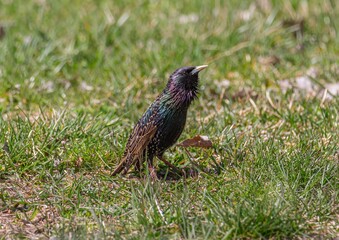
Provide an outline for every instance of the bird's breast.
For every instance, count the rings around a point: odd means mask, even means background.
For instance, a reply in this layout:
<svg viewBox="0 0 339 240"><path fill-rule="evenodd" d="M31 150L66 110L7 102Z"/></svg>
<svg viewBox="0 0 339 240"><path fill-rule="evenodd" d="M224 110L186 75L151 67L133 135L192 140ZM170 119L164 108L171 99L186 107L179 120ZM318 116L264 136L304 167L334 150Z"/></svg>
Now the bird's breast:
<svg viewBox="0 0 339 240"><path fill-rule="evenodd" d="M161 122L155 135L155 139L158 143L158 152L162 152L173 145L178 139L180 136L184 128L186 122L187 110L186 108L182 109L178 109L174 111L172 111L168 110L164 112L161 118Z"/></svg>

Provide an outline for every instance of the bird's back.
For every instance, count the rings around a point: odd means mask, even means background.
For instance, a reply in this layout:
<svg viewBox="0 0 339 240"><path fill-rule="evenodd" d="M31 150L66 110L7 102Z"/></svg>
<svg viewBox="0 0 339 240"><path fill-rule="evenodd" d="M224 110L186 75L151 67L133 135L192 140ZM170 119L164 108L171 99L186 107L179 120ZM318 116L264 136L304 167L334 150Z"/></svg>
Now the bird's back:
<svg viewBox="0 0 339 240"><path fill-rule="evenodd" d="M184 128L186 120L187 110L188 107L178 108L173 108L164 101L163 92L149 107L137 123L128 139L123 157L121 162L112 175L116 175L122 171L127 172L129 168L139 162L140 163L144 162L146 158L153 159L154 156L161 156L165 150L172 146L180 136Z"/></svg>

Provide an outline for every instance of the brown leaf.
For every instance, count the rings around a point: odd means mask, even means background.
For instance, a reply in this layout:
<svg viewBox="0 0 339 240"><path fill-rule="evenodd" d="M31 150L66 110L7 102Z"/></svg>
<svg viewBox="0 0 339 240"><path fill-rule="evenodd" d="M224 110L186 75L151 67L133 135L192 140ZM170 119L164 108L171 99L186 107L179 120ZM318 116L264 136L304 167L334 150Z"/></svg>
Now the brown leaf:
<svg viewBox="0 0 339 240"><path fill-rule="evenodd" d="M212 143L209 139L208 136L204 136L198 135L192 138L188 139L187 139L182 142L178 144L177 145L177 146L186 147L195 147L206 148L210 148L212 147Z"/></svg>

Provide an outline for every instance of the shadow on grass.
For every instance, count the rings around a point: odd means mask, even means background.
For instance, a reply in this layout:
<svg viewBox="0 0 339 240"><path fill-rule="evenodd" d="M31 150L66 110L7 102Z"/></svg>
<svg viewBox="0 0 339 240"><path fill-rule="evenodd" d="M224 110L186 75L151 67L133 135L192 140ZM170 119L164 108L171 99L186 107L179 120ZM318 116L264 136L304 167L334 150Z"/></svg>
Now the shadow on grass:
<svg viewBox="0 0 339 240"><path fill-rule="evenodd" d="M202 173L203 173L211 175L217 175L220 173L219 172L213 169L206 169L198 168L194 166L195 167L186 167L182 168L180 174L179 172L169 168L165 167L160 167L157 172L157 177L159 180L166 181L178 181L184 178L186 179L189 178L197 178L201 172ZM148 173L146 172L139 172L133 171L135 172L131 172L128 176L128 178L135 179L139 179L146 178Z"/></svg>

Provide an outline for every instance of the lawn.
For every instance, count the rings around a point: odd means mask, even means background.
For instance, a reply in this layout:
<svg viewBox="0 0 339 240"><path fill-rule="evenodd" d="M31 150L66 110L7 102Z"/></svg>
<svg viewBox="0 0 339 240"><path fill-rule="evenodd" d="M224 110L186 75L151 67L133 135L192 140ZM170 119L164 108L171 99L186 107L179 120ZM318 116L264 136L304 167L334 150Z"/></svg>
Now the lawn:
<svg viewBox="0 0 339 240"><path fill-rule="evenodd" d="M0 0L0 238L59 239L251 239L255 238L274 239L328 239L339 237L338 169L339 157L339 4L334 0L286 1L265 0L249 1L206 1L58 0ZM207 168L208 172L201 171L198 176L168 180L151 181L148 177L110 176L121 157L130 132L137 120L166 85L168 76L180 66L209 64L200 75L200 92L198 100L191 105L185 129L179 141L199 135L207 136L214 143L211 148L173 146L166 154L167 159L176 166ZM166 167L158 161L157 168L166 172Z"/></svg>

